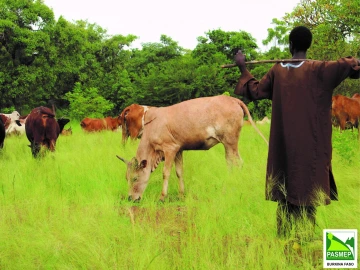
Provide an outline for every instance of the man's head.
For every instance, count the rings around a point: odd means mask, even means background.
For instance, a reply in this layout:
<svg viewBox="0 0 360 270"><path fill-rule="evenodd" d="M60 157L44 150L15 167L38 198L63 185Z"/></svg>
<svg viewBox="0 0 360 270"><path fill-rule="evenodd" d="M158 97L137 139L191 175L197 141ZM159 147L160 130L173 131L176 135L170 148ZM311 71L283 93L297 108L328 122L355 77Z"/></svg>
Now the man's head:
<svg viewBox="0 0 360 270"><path fill-rule="evenodd" d="M290 49L291 53L295 52L294 51L294 50L298 51L302 51L306 52L309 47L311 46L312 38L312 34L310 30L307 27L303 26L298 26L293 29L290 33L289 37Z"/></svg>

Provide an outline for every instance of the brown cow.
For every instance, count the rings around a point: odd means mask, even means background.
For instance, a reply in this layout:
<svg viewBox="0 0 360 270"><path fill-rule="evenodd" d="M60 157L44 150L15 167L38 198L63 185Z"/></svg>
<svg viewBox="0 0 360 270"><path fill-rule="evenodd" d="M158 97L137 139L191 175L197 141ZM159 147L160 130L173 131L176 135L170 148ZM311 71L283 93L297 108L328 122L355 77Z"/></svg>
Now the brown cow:
<svg viewBox="0 0 360 270"><path fill-rule="evenodd" d="M30 148L31 146L32 156L37 157L39 153L42 145L43 146L51 151L55 151L56 142L59 135L65 126L70 120L68 119L61 118L56 121L55 116L52 110L46 107L37 107L31 111L27 118L25 127L26 135L31 144Z"/></svg>
<svg viewBox="0 0 360 270"><path fill-rule="evenodd" d="M2 149L4 145L5 133L5 125L4 125L8 119L9 118L2 114L0 114L0 149Z"/></svg>
<svg viewBox="0 0 360 270"><path fill-rule="evenodd" d="M121 124L121 120L120 117L111 118L110 116L105 118L100 119L96 118L84 118L81 122L80 124L83 130L87 132L98 132L104 130L110 130L115 131L119 128Z"/></svg>
<svg viewBox="0 0 360 270"><path fill-rule="evenodd" d="M142 133L144 124L144 117L146 113L151 107L149 106L144 105L132 104L124 109L121 113L120 116L122 124L122 142L125 143L128 138L134 139L141 138Z"/></svg>
<svg viewBox="0 0 360 270"><path fill-rule="evenodd" d="M253 121L246 105L239 99L223 95L218 96L198 98L186 101L167 107L152 108L148 110L145 116L145 121L142 138L138 147L136 156L130 162L118 156L117 157L127 164L127 169L126 176L129 186L129 200L139 200L147 185L151 172L155 170L159 163L164 160L163 179L163 187L160 199L163 201L167 194L168 180L170 175L172 164L175 162L176 173L179 179L179 189L181 194L184 192L182 151L187 150L207 150L219 143L223 143L225 150L225 157L229 165L236 165L240 163L241 159L238 150L238 145L240 132L243 125L243 117L245 112L253 126L262 137L267 142L266 138L260 132Z"/></svg>
<svg viewBox="0 0 360 270"><path fill-rule="evenodd" d="M341 95L336 95L332 97L332 107L331 114L334 120L333 122L334 126L335 126L339 125L341 131L346 129L347 124L351 124L351 126L353 126L358 127L360 115L360 102L353 98L349 98Z"/></svg>

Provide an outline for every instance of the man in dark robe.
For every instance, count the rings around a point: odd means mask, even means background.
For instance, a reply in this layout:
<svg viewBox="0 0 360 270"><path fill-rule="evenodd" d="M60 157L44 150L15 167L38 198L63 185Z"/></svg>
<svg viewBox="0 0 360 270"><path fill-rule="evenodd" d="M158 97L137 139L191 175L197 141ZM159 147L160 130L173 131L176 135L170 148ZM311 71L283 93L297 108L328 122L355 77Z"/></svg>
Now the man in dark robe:
<svg viewBox="0 0 360 270"><path fill-rule="evenodd" d="M275 64L261 80L257 81L246 68L244 56L240 50L234 57L236 63L240 70L241 75L235 89L235 94L245 97L251 100L266 99L272 100L272 117L266 179L266 200L278 201L277 218L277 235L288 237L292 226L292 220L299 221L309 220L313 228L315 224L316 206L322 204L328 205L331 200L337 200L338 194L331 168L332 147L331 142L332 127L330 115L333 89L347 78L359 78L360 72L360 60L350 57L342 58L337 61L303 61ZM308 28L300 26L292 30L289 37L289 47L293 59L306 59L306 53L311 44L312 34Z"/></svg>

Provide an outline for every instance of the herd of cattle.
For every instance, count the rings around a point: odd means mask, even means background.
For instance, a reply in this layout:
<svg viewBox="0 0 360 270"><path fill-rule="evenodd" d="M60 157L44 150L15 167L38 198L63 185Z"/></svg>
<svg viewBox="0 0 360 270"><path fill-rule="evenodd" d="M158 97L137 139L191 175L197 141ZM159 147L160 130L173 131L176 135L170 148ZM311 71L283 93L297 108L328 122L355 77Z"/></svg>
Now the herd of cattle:
<svg viewBox="0 0 360 270"><path fill-rule="evenodd" d="M241 159L238 152L238 141L241 129L244 124L251 124L267 143L266 139L257 128L245 104L237 98L221 95L221 96L197 98L166 107L155 107L133 104L127 107L116 117L107 117L102 119L86 118L82 120L80 124L82 129L87 132L96 132L104 130L122 131L122 141L124 145L128 138L134 139L141 138L139 146L135 157L129 161L119 156L117 157L127 165L126 177L129 185L129 199L134 200L139 200L147 185L151 172L155 170L160 162L164 160L163 179L163 186L161 197L162 201L167 194L168 181L172 165L175 163L176 173L179 180L180 193L184 192L182 152L186 150L207 150L219 143L223 143L225 150L225 157L229 165L241 163ZM28 115L22 116L16 111L10 114L0 114L0 148L3 148L5 137L14 134L25 134L30 142L32 156L37 157L42 147L55 152L56 142L60 134L66 135L72 133L71 128L64 130L64 126L71 120L64 118L56 119L54 110L44 107L39 107L32 110ZM350 98L340 95L333 96L331 114L333 126L339 127L341 131L350 128L359 128L360 112L360 93ZM257 124L270 123L269 119L265 118ZM243 121L244 114L248 115L248 121Z"/></svg>
<svg viewBox="0 0 360 270"><path fill-rule="evenodd" d="M72 134L71 128L65 130L64 127L70 120L61 118L55 121L55 113L47 107L39 107L32 110L30 114L22 116L16 110L10 114L0 113L0 148L3 147L5 137L15 134L18 135L26 134L33 148L39 149L39 145L44 145L51 150L55 149L56 140L59 134L66 135ZM86 118L82 120L80 124L82 129L87 132L96 132L104 130L118 131L122 130L122 142L125 143L129 137L132 139L141 138L144 125L144 116L149 109L155 107L132 104L124 109L118 117L107 117L102 119ZM356 93L351 98L341 95L335 95L332 99L332 111L331 109L332 122L335 127L339 127L340 131L359 127L360 109L360 94ZM269 119L266 117L262 120L256 122L257 124L270 123ZM251 124L249 120L245 120L243 124Z"/></svg>

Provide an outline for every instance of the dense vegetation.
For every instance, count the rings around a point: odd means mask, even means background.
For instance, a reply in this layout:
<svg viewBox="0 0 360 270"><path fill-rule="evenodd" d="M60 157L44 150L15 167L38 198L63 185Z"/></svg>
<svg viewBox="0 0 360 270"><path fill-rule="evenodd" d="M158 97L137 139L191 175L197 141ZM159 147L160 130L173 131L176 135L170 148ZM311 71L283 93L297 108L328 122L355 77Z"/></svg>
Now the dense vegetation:
<svg viewBox="0 0 360 270"><path fill-rule="evenodd" d="M255 39L248 33L241 30L237 32L226 32L220 29L208 31L205 35L198 37L198 44L192 51L183 49L170 36L162 35L159 43L145 43L140 50L129 47L136 38L136 34L124 36L120 34L111 36L100 26L83 21L69 22L63 16L55 20L53 11L40 0L0 0L0 112L10 112L15 109L24 115L36 106L53 104L63 113L79 119L84 114L90 116L110 114L115 116L126 106L132 103L137 103L158 106L165 106L196 97L217 95L225 92L232 93L239 74L237 69L221 69L219 65L233 62L233 50L240 47L246 52L248 60L273 59L290 57L287 47L287 35L293 26L303 24L311 28L314 34L314 42L308 56L313 59L323 59L328 60L350 55L360 57L360 2L349 0L304 0L292 11L280 19L273 18L273 29L268 29L268 38L262 42L271 48L265 52L260 52ZM253 114L260 117L270 113L268 100L250 104ZM350 95L359 90L359 82L347 80L336 91L345 95ZM259 79L269 69L268 65L250 67L253 74Z"/></svg>

